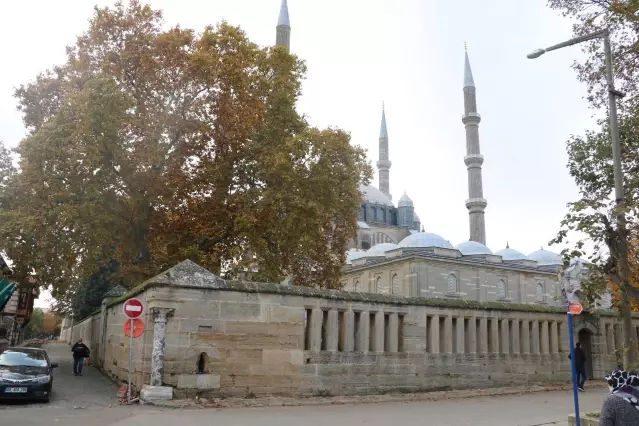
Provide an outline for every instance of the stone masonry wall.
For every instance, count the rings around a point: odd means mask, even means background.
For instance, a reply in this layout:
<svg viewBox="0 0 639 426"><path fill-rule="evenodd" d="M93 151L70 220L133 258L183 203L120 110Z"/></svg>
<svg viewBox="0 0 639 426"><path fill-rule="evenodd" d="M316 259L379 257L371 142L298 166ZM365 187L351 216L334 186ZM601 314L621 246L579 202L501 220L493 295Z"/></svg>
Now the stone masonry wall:
<svg viewBox="0 0 639 426"><path fill-rule="evenodd" d="M137 389L149 382L153 344L154 308L170 309L172 313L167 323L163 383L174 388L174 396L333 395L366 394L385 392L407 392L569 381L570 375L567 317L560 309L508 303L412 298L387 295L328 291L268 284L223 281L188 260L146 283L106 306L106 333L103 370L118 381L126 381L129 366L128 339L124 337L122 303L133 295L145 303L145 333L135 341L133 385ZM591 319L580 317L576 331L589 334L592 359L593 376L600 377L615 366L614 350L621 340L601 334L619 329L614 316L604 315ZM92 334L92 340L103 338Z"/></svg>

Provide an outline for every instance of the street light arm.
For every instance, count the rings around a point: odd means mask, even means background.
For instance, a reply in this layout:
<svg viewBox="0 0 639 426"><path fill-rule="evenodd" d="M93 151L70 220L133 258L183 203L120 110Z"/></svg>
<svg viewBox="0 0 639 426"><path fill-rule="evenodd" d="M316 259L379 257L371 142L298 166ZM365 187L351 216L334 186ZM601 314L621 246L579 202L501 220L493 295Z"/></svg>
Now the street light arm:
<svg viewBox="0 0 639 426"><path fill-rule="evenodd" d="M599 38L603 38L609 35L609 29L605 29L600 31L588 34L578 37L572 39L549 47L543 50L547 51L546 52L570 46L581 43L587 41Z"/></svg>

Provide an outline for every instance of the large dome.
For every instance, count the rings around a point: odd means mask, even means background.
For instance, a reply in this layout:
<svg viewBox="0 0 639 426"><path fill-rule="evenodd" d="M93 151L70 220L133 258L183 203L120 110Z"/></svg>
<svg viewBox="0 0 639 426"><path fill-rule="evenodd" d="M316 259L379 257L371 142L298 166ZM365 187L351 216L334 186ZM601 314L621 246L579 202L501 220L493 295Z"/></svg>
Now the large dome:
<svg viewBox="0 0 639 426"><path fill-rule="evenodd" d="M503 260L509 261L514 260L528 260L528 257L522 253L516 250L515 250L508 247L507 248L500 250L494 254L501 256Z"/></svg>
<svg viewBox="0 0 639 426"><path fill-rule="evenodd" d="M537 262L539 266L552 265L562 265L563 263L562 257L560 255L542 248L541 249L530 254L528 256L529 259Z"/></svg>
<svg viewBox="0 0 639 426"><path fill-rule="evenodd" d="M376 257L385 256L386 251L394 250L400 247L396 244L392 243L381 243L375 245L365 252L365 257Z"/></svg>
<svg viewBox="0 0 639 426"><path fill-rule="evenodd" d="M353 249L349 249L346 254L346 264L352 264L352 261L363 257L366 255L366 251L354 248Z"/></svg>
<svg viewBox="0 0 639 426"><path fill-rule="evenodd" d="M390 198L378 189L372 186L368 185L360 185L360 191L363 193L363 197L366 202L373 203L377 203L382 205L393 206L394 205Z"/></svg>
<svg viewBox="0 0 639 426"><path fill-rule="evenodd" d="M399 243L399 247L410 248L425 248L434 247L450 249L454 249L451 243L447 241L439 235L431 233L423 232L419 232L408 236Z"/></svg>
<svg viewBox="0 0 639 426"><path fill-rule="evenodd" d="M478 242L472 241L465 241L465 242L458 244L455 248L460 251L464 255L473 255L488 254L492 254L492 251L485 245Z"/></svg>

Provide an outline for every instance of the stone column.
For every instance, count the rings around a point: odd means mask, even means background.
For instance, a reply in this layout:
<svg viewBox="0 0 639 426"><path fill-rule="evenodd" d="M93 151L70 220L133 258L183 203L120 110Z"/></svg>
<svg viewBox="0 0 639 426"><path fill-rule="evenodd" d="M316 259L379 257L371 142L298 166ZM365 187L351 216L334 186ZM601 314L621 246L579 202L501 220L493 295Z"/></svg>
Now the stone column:
<svg viewBox="0 0 639 426"><path fill-rule="evenodd" d="M377 311L379 312L375 312L375 316L374 318L375 322L374 333L374 341L373 339L374 344L373 351L376 352L384 352L384 337L385 331L384 316L383 312Z"/></svg>
<svg viewBox="0 0 639 426"><path fill-rule="evenodd" d="M389 316L389 331L388 335L389 339L388 345L389 349L389 352L394 353L398 353L399 335L399 319L397 313L391 313Z"/></svg>
<svg viewBox="0 0 639 426"><path fill-rule="evenodd" d="M359 321L357 326L355 338L355 350L360 352L367 353L368 351L370 337L369 336L370 326L369 322L370 318L370 315L368 311L364 311L359 313Z"/></svg>
<svg viewBox="0 0 639 426"><path fill-rule="evenodd" d="M456 353L462 354L466 352L465 343L465 318L460 316L456 318L456 336L453 337L456 339Z"/></svg>
<svg viewBox="0 0 639 426"><path fill-rule="evenodd" d="M469 328L467 332L468 334L468 343L470 347L465 349L469 353L477 353L477 324L476 317L472 316L469 320Z"/></svg>
<svg viewBox="0 0 639 426"><path fill-rule="evenodd" d="M512 320L512 353L517 354L521 353L520 352L521 345L520 338L520 321L518 320Z"/></svg>
<svg viewBox="0 0 639 426"><path fill-rule="evenodd" d="M508 319L501 319L501 334L500 338L501 344L501 348L500 353L506 354L510 354L510 342L509 323Z"/></svg>
<svg viewBox="0 0 639 426"><path fill-rule="evenodd" d="M546 354L550 353L549 352L549 335L548 330L549 322L545 320L541 322L541 353Z"/></svg>
<svg viewBox="0 0 639 426"><path fill-rule="evenodd" d="M453 353L453 340L454 336L452 334L452 316L448 315L445 319L444 328L444 341L445 347L440 349L443 353L447 353L449 354Z"/></svg>
<svg viewBox="0 0 639 426"><path fill-rule="evenodd" d="M521 329L522 333L521 333L520 337L522 344L522 353L528 354L531 353L530 340L530 330L529 321L527 320L522 320L521 323Z"/></svg>
<svg viewBox="0 0 639 426"><path fill-rule="evenodd" d="M492 343L493 347L488 349L493 353L498 354L500 345L499 344L499 337L498 319L496 318L492 318L491 321L491 326L489 331L490 335L490 340Z"/></svg>
<svg viewBox="0 0 639 426"><path fill-rule="evenodd" d="M531 353L535 354L539 354L540 352L540 346L539 325L539 321L533 320L532 323L532 342Z"/></svg>
<svg viewBox="0 0 639 426"><path fill-rule="evenodd" d="M568 325L566 321L559 321L559 344L560 352L566 353L570 351L569 344L569 340Z"/></svg>
<svg viewBox="0 0 639 426"><path fill-rule="evenodd" d="M433 315L431 318L429 331L428 336L430 340L429 341L430 352L436 354L440 353L439 340L440 342L439 333L439 325L440 319L438 315Z"/></svg>
<svg viewBox="0 0 639 426"><path fill-rule="evenodd" d="M338 320L339 312L335 309L330 309L328 312L328 322L326 328L326 340L327 338L326 347L327 351L335 352L338 348L339 334Z"/></svg>
<svg viewBox="0 0 639 426"><path fill-rule="evenodd" d="M485 354L488 353L488 337L489 339L488 333L487 318L483 317L480 318L479 331L479 353Z"/></svg>
<svg viewBox="0 0 639 426"><path fill-rule="evenodd" d="M343 321L340 327L342 331L340 334L341 337L340 346L344 352L349 352L354 351L355 342L354 337L354 315L353 311L346 311L343 315Z"/></svg>
<svg viewBox="0 0 639 426"><path fill-rule="evenodd" d="M168 308L151 308L154 316L154 326L153 343L150 384L152 386L163 386L164 361L165 356L164 351L165 347L166 325L169 318L174 313L174 309Z"/></svg>
<svg viewBox="0 0 639 426"><path fill-rule="evenodd" d="M309 329L310 332L308 337L309 341L308 343L309 350L316 351L321 351L322 321L322 311L319 309L313 309L309 318L310 324Z"/></svg>
<svg viewBox="0 0 639 426"><path fill-rule="evenodd" d="M551 349L551 353L558 353L559 351L559 343L558 326L558 322L553 320L550 324L550 337Z"/></svg>

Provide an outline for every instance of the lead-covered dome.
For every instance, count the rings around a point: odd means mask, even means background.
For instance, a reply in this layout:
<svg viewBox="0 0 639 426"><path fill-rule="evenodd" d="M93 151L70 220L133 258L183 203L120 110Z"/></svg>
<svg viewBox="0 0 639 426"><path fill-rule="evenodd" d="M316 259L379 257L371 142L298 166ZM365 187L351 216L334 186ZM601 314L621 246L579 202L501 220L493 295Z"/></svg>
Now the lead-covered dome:
<svg viewBox="0 0 639 426"><path fill-rule="evenodd" d="M381 243L375 245L365 252L365 257L376 257L385 256L386 251L394 250L400 247L396 244L392 243Z"/></svg>
<svg viewBox="0 0 639 426"><path fill-rule="evenodd" d="M459 244L455 247L458 250L464 255L473 255L492 254L492 251L488 247L481 243L474 241L466 241Z"/></svg>
<svg viewBox="0 0 639 426"><path fill-rule="evenodd" d="M366 202L373 203L390 206L395 206L389 197L378 189L372 186L368 185L360 185L360 190L363 194L363 197Z"/></svg>
<svg viewBox="0 0 639 426"><path fill-rule="evenodd" d="M544 249L543 248L539 250L529 254L528 257L529 259L537 262L539 266L554 265L562 265L563 263L562 257L558 254Z"/></svg>
<svg viewBox="0 0 639 426"><path fill-rule="evenodd" d="M398 203L398 207L413 207L414 205L412 200L405 192L402 197L399 199Z"/></svg>
<svg viewBox="0 0 639 426"><path fill-rule="evenodd" d="M446 240L442 237L436 234L432 233L423 232L419 232L408 236L399 243L399 247L408 248L426 248L433 247L450 249L454 249L451 243Z"/></svg>
<svg viewBox="0 0 639 426"><path fill-rule="evenodd" d="M346 264L352 264L352 261L363 257L366 255L366 251L354 248L353 249L349 249L346 254Z"/></svg>
<svg viewBox="0 0 639 426"><path fill-rule="evenodd" d="M507 248L500 250L494 254L501 256L503 260L511 261L518 260L528 260L528 257L522 253L516 250L515 250L508 247Z"/></svg>

